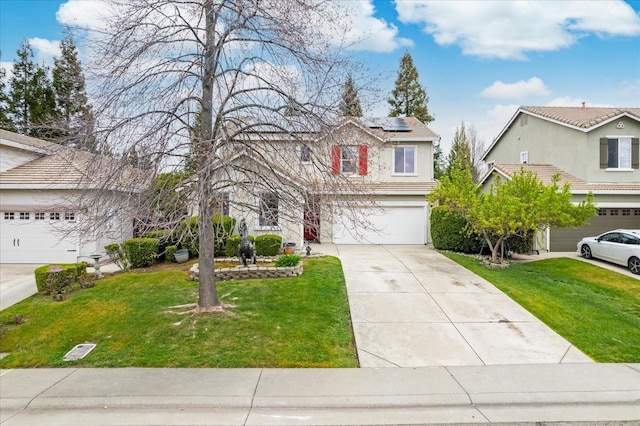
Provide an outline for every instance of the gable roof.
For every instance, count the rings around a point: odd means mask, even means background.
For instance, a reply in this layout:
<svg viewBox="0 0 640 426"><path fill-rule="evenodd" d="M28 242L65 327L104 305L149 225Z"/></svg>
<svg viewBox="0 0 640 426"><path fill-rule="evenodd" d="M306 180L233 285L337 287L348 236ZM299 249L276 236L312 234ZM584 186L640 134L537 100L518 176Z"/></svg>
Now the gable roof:
<svg viewBox="0 0 640 426"><path fill-rule="evenodd" d="M0 129L0 144L22 150L39 154L39 158L0 173L0 189L99 189L106 188L125 191L139 191L144 187L149 177L148 173L129 166L122 166L118 160L108 157L72 148Z"/></svg>
<svg viewBox="0 0 640 426"><path fill-rule="evenodd" d="M588 132L617 119L627 117L640 122L640 108L600 107L558 107L536 106L521 106L512 117L482 156L483 161L521 113L526 114L576 130L583 132Z"/></svg>
<svg viewBox="0 0 640 426"><path fill-rule="evenodd" d="M513 175L523 170L530 171L536 174L539 180L546 185L551 185L553 175L559 174L560 179L558 185L570 184L571 193L578 194L586 193L590 191L596 193L636 193L640 194L640 183L590 183L572 175L550 164L534 164L512 163L494 163L489 170L480 181L481 186L485 183L491 174L495 173L507 179L511 179Z"/></svg>

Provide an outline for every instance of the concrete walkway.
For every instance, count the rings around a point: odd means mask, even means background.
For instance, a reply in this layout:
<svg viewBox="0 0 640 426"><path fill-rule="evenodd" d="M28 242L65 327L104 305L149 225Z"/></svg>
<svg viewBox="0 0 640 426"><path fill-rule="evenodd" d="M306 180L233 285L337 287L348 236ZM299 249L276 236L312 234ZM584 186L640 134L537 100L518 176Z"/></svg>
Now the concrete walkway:
<svg viewBox="0 0 640 426"><path fill-rule="evenodd" d="M340 245L335 249L342 261L347 287L354 331L361 367L409 367L562 363L591 362L589 358L490 283L426 246L372 246Z"/></svg>
<svg viewBox="0 0 640 426"><path fill-rule="evenodd" d="M357 369L99 369L88 368L0 370L0 422L1 426L28 425L38 426L73 425L382 425L469 424L538 425L553 422L563 425L640 425L640 364L595 364L488 283L426 247L375 247L318 245L314 250L342 257L359 354L363 368Z"/></svg>

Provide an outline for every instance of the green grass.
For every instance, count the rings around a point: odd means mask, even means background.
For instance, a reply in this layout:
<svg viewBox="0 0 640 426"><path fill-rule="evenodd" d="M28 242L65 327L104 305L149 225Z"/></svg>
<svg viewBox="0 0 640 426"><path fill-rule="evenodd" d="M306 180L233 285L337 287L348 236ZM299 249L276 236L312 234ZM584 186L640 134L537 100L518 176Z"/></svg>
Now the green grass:
<svg viewBox="0 0 640 426"><path fill-rule="evenodd" d="M600 362L640 362L640 281L630 277L574 259L564 258L551 259L521 264L514 263L504 270L490 269L481 265L479 260L467 256L446 252L446 256L489 281L594 360Z"/></svg>
<svg viewBox="0 0 640 426"><path fill-rule="evenodd" d="M218 282L218 293L222 301L236 306L221 313L193 315L178 315L183 309L168 309L173 306L197 302L198 283L189 281L186 269L123 273L99 280L95 287L71 293L64 302L53 302L49 296L38 295L0 312L0 352L10 352L0 363L1 368L82 366L87 367L358 367L358 362L353 343L346 289L340 261L332 257L304 260L304 273L297 278ZM83 360L68 362L62 361L63 355L78 343L96 342L97 348ZM19 318L24 318L26 322L17 325Z"/></svg>

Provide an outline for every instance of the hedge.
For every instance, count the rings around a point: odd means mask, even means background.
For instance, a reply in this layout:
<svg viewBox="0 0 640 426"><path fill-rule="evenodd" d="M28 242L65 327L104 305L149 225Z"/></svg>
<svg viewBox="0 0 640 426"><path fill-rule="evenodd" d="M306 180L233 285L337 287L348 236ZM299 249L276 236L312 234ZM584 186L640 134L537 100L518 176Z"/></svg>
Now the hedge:
<svg viewBox="0 0 640 426"><path fill-rule="evenodd" d="M263 256L275 256L279 254L282 246L282 237L278 235L274 234L263 234L265 235L260 235L255 238L256 255Z"/></svg>
<svg viewBox="0 0 640 426"><path fill-rule="evenodd" d="M189 250L190 255L197 257L199 253L198 216L196 216L183 220L180 227L176 232L178 233L177 237L171 237L172 242L180 241L180 246ZM233 232L237 220L231 216L215 215L212 218L214 234L214 253L219 254L223 254L226 240Z"/></svg>
<svg viewBox="0 0 640 426"><path fill-rule="evenodd" d="M152 265L157 259L159 243L157 239L153 238L135 238L124 241L123 246L124 252L132 268L138 268Z"/></svg>
<svg viewBox="0 0 640 426"><path fill-rule="evenodd" d="M87 267L85 263L73 263L71 264L50 264L39 267L34 270L36 285L39 292L47 294L52 294L52 292L59 292L70 291L75 286L80 286L80 279L86 272Z"/></svg>
<svg viewBox="0 0 640 426"><path fill-rule="evenodd" d="M225 256L231 257L234 256L238 256L239 248L242 236L238 235L234 235L227 238L225 248ZM255 240L254 236L248 235L249 241L253 243Z"/></svg>
<svg viewBox="0 0 640 426"><path fill-rule="evenodd" d="M433 244L436 249L467 253L478 253L482 250L483 244L483 239L476 234L468 231L468 223L463 217L456 213L451 212L441 205L432 210L430 218L431 230L431 235Z"/></svg>

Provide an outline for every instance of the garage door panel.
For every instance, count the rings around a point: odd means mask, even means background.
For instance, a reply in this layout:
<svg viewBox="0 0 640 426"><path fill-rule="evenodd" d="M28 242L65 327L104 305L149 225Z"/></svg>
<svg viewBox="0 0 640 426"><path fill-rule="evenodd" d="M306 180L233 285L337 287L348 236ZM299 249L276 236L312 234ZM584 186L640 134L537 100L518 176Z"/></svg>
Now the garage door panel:
<svg viewBox="0 0 640 426"><path fill-rule="evenodd" d="M566 228L552 229L550 233L550 251L557 252L576 251L577 242L582 238L588 236L595 236L614 229L640 229L640 215L635 215L635 209L631 209L630 215L620 215L623 209L613 209L618 211L618 215L610 215L611 209L607 209L607 215L603 216L597 216L590 219L589 225L583 226L576 228Z"/></svg>
<svg viewBox="0 0 640 426"><path fill-rule="evenodd" d="M78 242L77 233L69 229L65 229L59 224L53 224L48 220L32 220L23 221L19 220L1 220L0 225L0 263L72 263L77 261L78 251Z"/></svg>
<svg viewBox="0 0 640 426"><path fill-rule="evenodd" d="M399 206L397 207L385 207L381 209L364 209L359 215L349 214L340 215L341 219L334 227L334 243L339 244L426 244L426 208L421 206Z"/></svg>

